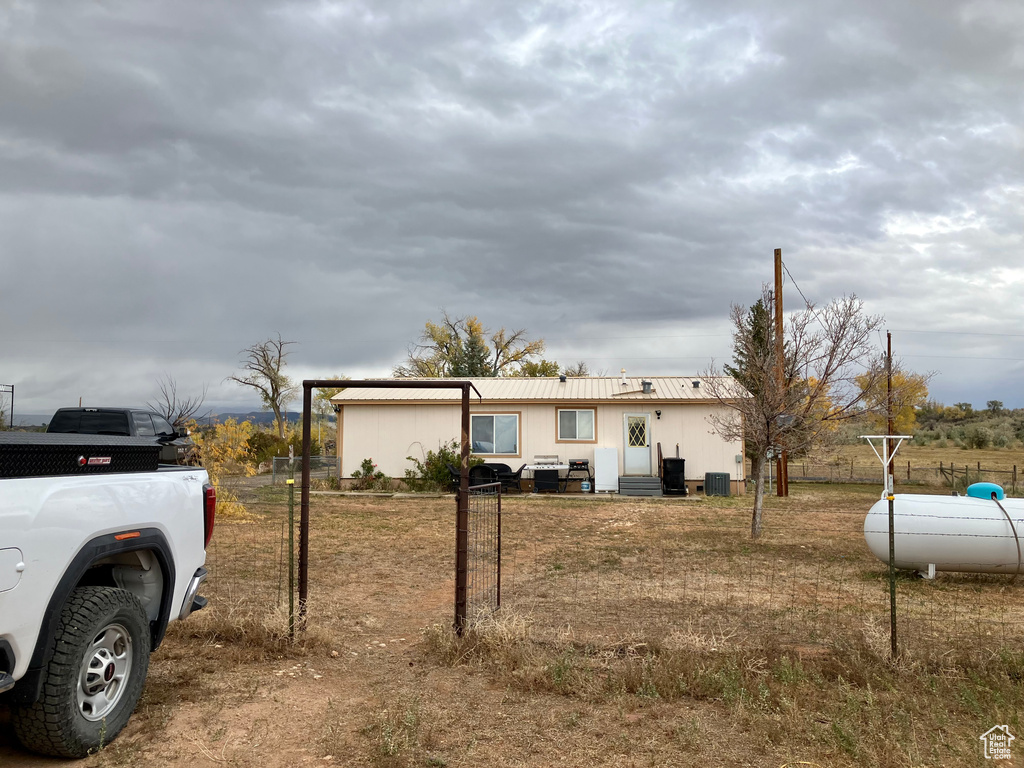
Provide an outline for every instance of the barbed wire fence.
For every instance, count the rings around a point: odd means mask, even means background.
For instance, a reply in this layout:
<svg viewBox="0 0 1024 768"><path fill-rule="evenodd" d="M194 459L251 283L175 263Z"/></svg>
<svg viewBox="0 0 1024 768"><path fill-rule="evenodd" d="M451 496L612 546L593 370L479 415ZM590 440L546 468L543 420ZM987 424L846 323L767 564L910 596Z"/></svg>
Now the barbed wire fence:
<svg viewBox="0 0 1024 768"><path fill-rule="evenodd" d="M969 463L941 462L936 466L912 466L910 462L895 460L894 475L897 483L930 487L944 486L954 490L963 490L968 485L975 482L993 482L1003 486L1008 494L1015 495L1021 490L1017 466L1013 465L1010 469L1000 469L982 466L980 462ZM882 483L882 470L878 463L870 464L810 462L799 460L789 463L789 477L791 481L841 484L852 483Z"/></svg>

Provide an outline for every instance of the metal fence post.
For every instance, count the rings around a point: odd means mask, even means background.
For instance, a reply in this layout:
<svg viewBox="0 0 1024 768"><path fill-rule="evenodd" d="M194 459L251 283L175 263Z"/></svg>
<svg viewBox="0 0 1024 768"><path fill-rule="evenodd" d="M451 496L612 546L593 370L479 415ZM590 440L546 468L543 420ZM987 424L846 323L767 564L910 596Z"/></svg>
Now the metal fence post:
<svg viewBox="0 0 1024 768"><path fill-rule="evenodd" d="M499 483L498 489L497 510L497 530L496 553L497 558L496 569L496 608L500 610L501 604L501 529L502 524L501 517L501 487Z"/></svg>
<svg viewBox="0 0 1024 768"><path fill-rule="evenodd" d="M896 596L894 519L894 494L890 485L887 498L888 502L888 510L889 560L888 564L889 574L890 612L891 654L893 660L897 658L898 651L897 638Z"/></svg>
<svg viewBox="0 0 1024 768"><path fill-rule="evenodd" d="M294 512L294 459L293 448L289 446L290 459L289 464L289 477L287 481L289 491L288 514L289 536L289 617L288 622L289 638L294 642L295 636L295 612L294 608L295 588L295 579Z"/></svg>
<svg viewBox="0 0 1024 768"><path fill-rule="evenodd" d="M462 390L461 457L459 492L456 497L456 558L455 611L454 624L457 635L461 635L466 625L468 602L467 587L468 565L469 484L470 428L469 399L469 388L465 385Z"/></svg>

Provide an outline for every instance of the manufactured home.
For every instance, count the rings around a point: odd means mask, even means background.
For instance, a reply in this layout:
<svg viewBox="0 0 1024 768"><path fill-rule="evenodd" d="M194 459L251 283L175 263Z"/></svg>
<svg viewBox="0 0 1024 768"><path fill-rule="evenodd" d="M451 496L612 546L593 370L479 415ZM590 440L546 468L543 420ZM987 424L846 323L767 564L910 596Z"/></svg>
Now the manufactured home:
<svg viewBox="0 0 1024 768"><path fill-rule="evenodd" d="M621 377L469 378L482 397L471 397L470 438L472 455L513 468L528 467L522 476L528 491L531 469L543 463L578 467L585 463L590 471L575 478L589 481L595 490L617 490L634 479L659 477L660 458L683 459L672 466L682 466L687 491L701 492L707 475L714 472L717 483L727 479L728 493L745 492L743 441L725 441L710 428L709 415L729 411L708 394L698 377L669 377L631 378ZM461 395L458 389L347 388L331 399L337 413L337 445L342 477L350 477L364 459L371 458L381 472L400 479L411 465L408 456L423 457L427 451L461 437ZM612 489L606 480L609 475L618 480ZM578 490L579 484L561 487Z"/></svg>

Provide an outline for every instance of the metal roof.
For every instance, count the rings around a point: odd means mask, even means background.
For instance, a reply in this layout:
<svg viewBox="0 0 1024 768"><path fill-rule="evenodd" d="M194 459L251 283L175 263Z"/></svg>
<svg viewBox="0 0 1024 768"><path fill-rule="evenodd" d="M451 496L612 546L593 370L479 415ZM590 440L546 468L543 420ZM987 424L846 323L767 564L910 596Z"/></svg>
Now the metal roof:
<svg viewBox="0 0 1024 768"><path fill-rule="evenodd" d="M661 402L713 402L705 388L692 386L701 380L699 376L687 377L629 377L624 380L620 377L567 377L564 382L557 377L530 377L450 379L453 381L468 381L474 384L486 402L610 402L631 400ZM332 403L341 404L372 401L379 402L459 402L462 393L456 389L391 389L347 388L331 399ZM400 378L395 382L439 381L435 379ZM651 394L643 394L643 381L651 382ZM471 401L478 400L474 394Z"/></svg>

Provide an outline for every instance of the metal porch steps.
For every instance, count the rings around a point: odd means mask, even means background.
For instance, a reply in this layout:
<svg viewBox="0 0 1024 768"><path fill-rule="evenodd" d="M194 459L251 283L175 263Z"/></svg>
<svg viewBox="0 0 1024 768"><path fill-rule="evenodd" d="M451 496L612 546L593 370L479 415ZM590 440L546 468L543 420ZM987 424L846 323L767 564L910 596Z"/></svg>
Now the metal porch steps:
<svg viewBox="0 0 1024 768"><path fill-rule="evenodd" d="M628 496L663 496L660 478L656 477L620 476L618 480L619 491L619 495Z"/></svg>

